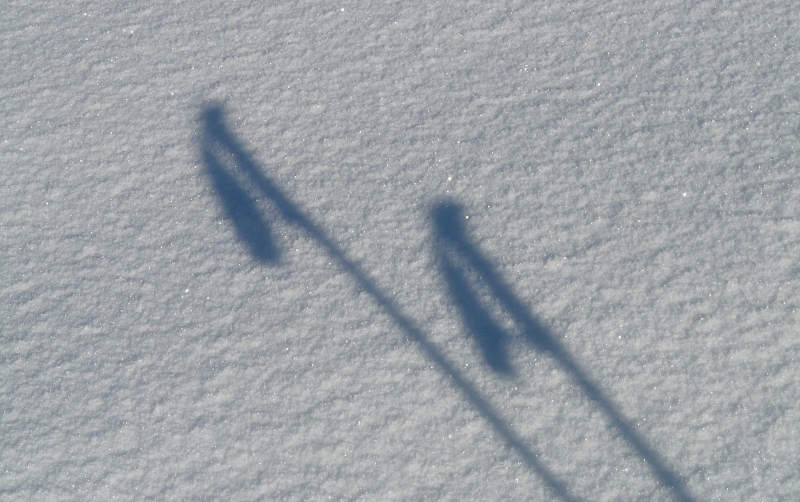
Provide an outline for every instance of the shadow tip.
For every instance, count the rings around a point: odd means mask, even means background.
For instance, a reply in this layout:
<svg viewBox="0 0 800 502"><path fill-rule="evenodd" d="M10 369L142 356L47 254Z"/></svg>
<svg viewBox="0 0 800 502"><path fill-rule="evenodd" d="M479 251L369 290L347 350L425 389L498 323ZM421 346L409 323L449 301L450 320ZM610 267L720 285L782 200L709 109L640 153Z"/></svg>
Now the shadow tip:
<svg viewBox="0 0 800 502"><path fill-rule="evenodd" d="M435 228L440 235L452 238L463 234L463 227L465 219L463 215L462 206L450 200L443 200L436 203L431 210L431 216L433 220Z"/></svg>
<svg viewBox="0 0 800 502"><path fill-rule="evenodd" d="M280 252L272 244L269 247L265 246L258 248L251 248L251 253L254 259L265 265L276 265L280 264Z"/></svg>
<svg viewBox="0 0 800 502"><path fill-rule="evenodd" d="M211 125L220 124L222 121L224 107L222 103L215 101L211 101L206 103L200 115L200 120L207 125Z"/></svg>

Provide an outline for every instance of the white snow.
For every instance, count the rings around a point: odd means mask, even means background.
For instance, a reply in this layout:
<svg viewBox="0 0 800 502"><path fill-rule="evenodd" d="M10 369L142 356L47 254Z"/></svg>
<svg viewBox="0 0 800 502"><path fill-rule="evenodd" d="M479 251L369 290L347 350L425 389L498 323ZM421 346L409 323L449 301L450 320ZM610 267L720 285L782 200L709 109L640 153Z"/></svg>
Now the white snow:
<svg viewBox="0 0 800 502"><path fill-rule="evenodd" d="M723 2L340 2L10 2L0 22L0 363L0 500L312 500L796 500L800 497L800 342L800 121L800 10L791 0ZM460 206L464 236L435 231L442 200ZM490 366L491 351L504 349L509 373ZM561 353L525 340L554 340Z"/></svg>

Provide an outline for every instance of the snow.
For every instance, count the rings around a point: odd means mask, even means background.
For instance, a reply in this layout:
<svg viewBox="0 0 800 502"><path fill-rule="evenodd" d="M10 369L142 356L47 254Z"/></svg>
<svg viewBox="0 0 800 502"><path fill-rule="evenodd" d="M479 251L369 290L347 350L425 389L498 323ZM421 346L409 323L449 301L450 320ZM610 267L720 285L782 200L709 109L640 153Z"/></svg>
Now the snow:
<svg viewBox="0 0 800 502"><path fill-rule="evenodd" d="M175 2L163 5L104 0L72 3L10 3L0 25L0 112L0 167L0 500L362 499L367 500L797 500L800 496L798 387L800 138L800 16L792 2L595 2L257 3Z"/></svg>

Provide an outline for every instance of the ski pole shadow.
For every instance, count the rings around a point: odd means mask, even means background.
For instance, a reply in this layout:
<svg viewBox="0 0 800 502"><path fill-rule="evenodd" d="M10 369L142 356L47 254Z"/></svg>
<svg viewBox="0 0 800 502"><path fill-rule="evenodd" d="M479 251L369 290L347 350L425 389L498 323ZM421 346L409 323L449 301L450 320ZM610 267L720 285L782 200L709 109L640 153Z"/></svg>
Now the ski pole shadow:
<svg viewBox="0 0 800 502"><path fill-rule="evenodd" d="M507 376L513 376L513 370L510 363L508 346L512 338L494 317L472 284L477 280L485 285L491 295L504 309L525 341L533 348L553 358L595 404L600 408L626 441L644 459L659 482L669 489L677 500L684 502L693 501L685 485L655 450L632 427L619 409L602 391L548 329L538 322L489 261L468 238L461 208L453 202L445 201L436 204L430 214L433 221L436 260L441 274L467 331L473 336L487 365L495 371Z"/></svg>
<svg viewBox="0 0 800 502"><path fill-rule="evenodd" d="M242 175L271 203L285 222L299 228L328 254L383 311L393 320L395 324L450 381L489 424L505 445L517 453L531 470L537 474L556 497L568 502L577 501L560 479L543 464L520 436L509 426L486 398L477 390L430 340L427 334L363 271L323 229L268 178L225 124L221 105L209 104L201 114L201 157L207 173L235 226L240 239L245 242L253 257L263 262L274 262L279 254L267 223L258 213L255 205L240 183L236 182L237 176ZM266 236L257 235L261 230Z"/></svg>
<svg viewBox="0 0 800 502"><path fill-rule="evenodd" d="M242 170L254 170L255 166L250 158L240 148L231 148L232 143L224 141L226 137L223 133L220 117L221 109L212 107L207 109L202 116L205 126L201 155L205 171L217 193L226 214L230 220L240 241L244 243L252 256L259 261L270 264L278 262L280 252L272 236L272 231L269 224L260 213L253 197L249 195L244 183L237 179L235 166L241 166Z"/></svg>

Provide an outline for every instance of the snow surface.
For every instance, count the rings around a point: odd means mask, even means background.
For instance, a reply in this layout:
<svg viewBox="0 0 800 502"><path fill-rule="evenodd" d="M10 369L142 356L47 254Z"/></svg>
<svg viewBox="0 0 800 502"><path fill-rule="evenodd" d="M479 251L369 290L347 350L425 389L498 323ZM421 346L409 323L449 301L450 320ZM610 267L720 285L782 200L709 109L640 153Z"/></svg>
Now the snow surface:
<svg viewBox="0 0 800 502"><path fill-rule="evenodd" d="M250 500L261 499L468 500L799 500L800 494L799 326L800 321L800 10L792 0L765 1L351 2L12 2L0 19L0 168L0 500Z"/></svg>

